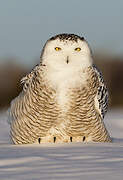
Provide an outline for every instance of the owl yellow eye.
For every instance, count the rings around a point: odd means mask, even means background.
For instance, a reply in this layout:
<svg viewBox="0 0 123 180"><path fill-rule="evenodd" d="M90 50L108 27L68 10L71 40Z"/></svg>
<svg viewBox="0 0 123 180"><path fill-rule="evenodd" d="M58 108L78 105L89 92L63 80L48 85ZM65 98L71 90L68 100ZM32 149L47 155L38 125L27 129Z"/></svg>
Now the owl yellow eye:
<svg viewBox="0 0 123 180"><path fill-rule="evenodd" d="M56 52L57 51L60 51L62 49L59 47L55 47Z"/></svg>
<svg viewBox="0 0 123 180"><path fill-rule="evenodd" d="M77 47L79 48L75 48L75 51L79 51L77 52L81 51L81 48Z"/></svg>

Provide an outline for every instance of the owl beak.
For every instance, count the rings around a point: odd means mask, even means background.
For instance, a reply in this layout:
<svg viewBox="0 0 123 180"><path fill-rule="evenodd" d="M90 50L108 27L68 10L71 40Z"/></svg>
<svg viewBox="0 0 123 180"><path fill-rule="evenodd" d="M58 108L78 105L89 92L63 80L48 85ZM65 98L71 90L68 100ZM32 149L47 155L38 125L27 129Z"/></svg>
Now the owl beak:
<svg viewBox="0 0 123 180"><path fill-rule="evenodd" d="M67 56L66 64L67 63L68 65L69 61L69 56Z"/></svg>

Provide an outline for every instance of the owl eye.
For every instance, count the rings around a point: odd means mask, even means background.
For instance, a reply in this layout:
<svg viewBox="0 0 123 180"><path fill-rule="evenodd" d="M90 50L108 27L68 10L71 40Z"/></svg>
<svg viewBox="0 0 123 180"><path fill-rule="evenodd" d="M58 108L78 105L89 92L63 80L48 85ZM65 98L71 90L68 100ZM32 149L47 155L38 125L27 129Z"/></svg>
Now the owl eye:
<svg viewBox="0 0 123 180"><path fill-rule="evenodd" d="M59 47L55 47L56 52L57 51L60 51L62 49Z"/></svg>
<svg viewBox="0 0 123 180"><path fill-rule="evenodd" d="M81 51L81 48L77 47L79 48L75 48L75 51L79 51L77 52Z"/></svg>

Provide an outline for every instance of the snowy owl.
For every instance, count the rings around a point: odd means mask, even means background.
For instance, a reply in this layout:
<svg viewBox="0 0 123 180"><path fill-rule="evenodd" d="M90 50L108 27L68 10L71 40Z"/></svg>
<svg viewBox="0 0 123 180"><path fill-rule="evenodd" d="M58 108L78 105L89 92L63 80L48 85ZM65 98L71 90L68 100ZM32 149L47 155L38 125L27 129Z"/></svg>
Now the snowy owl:
<svg viewBox="0 0 123 180"><path fill-rule="evenodd" d="M21 80L23 84L23 91L11 102L10 113L10 123L11 129L10 133L13 143L18 144L46 143L51 142L57 143L70 142L87 142L91 141L96 142L111 142L111 139L103 121L107 108L108 94L106 86L104 83L103 78L100 72L93 63L92 53L86 40L82 37L72 34L59 34L49 39L46 43L41 53L40 62L34 69Z"/></svg>

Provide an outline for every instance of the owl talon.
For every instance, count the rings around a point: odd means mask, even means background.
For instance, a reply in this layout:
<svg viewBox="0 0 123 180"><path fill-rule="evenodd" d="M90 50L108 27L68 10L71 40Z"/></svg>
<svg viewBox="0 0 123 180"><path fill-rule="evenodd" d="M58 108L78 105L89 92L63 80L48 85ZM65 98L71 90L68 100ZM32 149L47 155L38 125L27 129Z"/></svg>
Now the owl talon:
<svg viewBox="0 0 123 180"><path fill-rule="evenodd" d="M56 137L54 137L54 144L56 140Z"/></svg>
<svg viewBox="0 0 123 180"><path fill-rule="evenodd" d="M72 142L72 137L70 137L70 141Z"/></svg>
<svg viewBox="0 0 123 180"><path fill-rule="evenodd" d="M41 138L38 138L38 142L40 145L41 139Z"/></svg>
<svg viewBox="0 0 123 180"><path fill-rule="evenodd" d="M83 138L83 143L85 140L85 135Z"/></svg>

